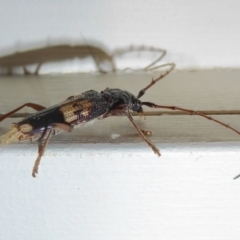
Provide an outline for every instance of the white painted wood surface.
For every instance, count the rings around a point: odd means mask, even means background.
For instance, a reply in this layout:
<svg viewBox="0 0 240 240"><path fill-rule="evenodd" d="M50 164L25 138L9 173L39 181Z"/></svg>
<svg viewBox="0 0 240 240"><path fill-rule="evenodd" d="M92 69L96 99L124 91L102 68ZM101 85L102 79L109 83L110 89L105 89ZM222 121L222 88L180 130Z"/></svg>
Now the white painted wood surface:
<svg viewBox="0 0 240 240"><path fill-rule="evenodd" d="M15 144L7 146L0 146L0 233L1 239L149 239L239 239L240 235L239 221L240 217L240 182L232 180L240 171L240 136L207 120L194 116L181 116L164 115L160 116L148 116L146 121L134 116L135 121L142 127L154 131L151 139L161 150L162 155L159 159L139 137L135 130L124 117L115 117L96 122L91 126L77 129L72 133L65 133L52 139L41 162L39 175L35 180L31 176L31 169L37 153L37 146L33 144ZM101 90L107 87L119 87L135 93L150 82L152 74L106 75L70 74L66 75L20 76L0 77L0 114L9 111L25 102L34 102L47 106L61 101L69 96L91 89ZM166 105L175 105L198 110L239 110L239 70L210 70L208 71L175 71L147 92L143 99ZM240 130L240 115L218 115L214 118L221 120ZM0 134L5 133L12 122L16 122L19 118L10 118L0 124ZM154 72L155 77L159 74Z"/></svg>

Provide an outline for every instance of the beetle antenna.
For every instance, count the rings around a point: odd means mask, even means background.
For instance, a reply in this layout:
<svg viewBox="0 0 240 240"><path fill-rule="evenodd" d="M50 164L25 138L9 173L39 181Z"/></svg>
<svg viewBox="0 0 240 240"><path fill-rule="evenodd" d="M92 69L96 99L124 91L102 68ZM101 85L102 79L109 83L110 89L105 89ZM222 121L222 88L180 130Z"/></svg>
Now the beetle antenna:
<svg viewBox="0 0 240 240"><path fill-rule="evenodd" d="M154 108L161 108L173 110L179 110L185 112L186 112L191 115L197 115L207 119L215 122L227 128L228 128L233 131L239 135L240 135L240 133L239 131L224 123L218 120L204 114L197 111L196 111L189 109L182 108L174 106L167 106L157 105L153 103L149 102L142 102L142 105L149 106L147 107Z"/></svg>
<svg viewBox="0 0 240 240"><path fill-rule="evenodd" d="M170 67L167 71L162 74L156 79L152 79L151 83L141 90L139 92L137 98L140 98L145 94L146 90L153 86L153 85L163 78L167 75L175 68L175 64L173 63L166 63L168 64L163 64L155 67L152 69L167 67L169 66Z"/></svg>

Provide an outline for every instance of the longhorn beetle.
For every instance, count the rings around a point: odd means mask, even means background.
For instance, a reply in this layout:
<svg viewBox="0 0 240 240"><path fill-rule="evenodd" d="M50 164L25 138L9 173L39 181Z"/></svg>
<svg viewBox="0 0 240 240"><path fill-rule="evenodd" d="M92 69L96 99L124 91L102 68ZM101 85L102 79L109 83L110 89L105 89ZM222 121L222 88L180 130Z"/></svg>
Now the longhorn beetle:
<svg viewBox="0 0 240 240"><path fill-rule="evenodd" d="M207 119L211 120L228 128L240 135L240 132L224 123L213 118L196 111L173 106L163 106L148 102L141 102L139 99L144 95L147 90L173 70L176 65L172 63L168 63L160 66L161 67L170 67L166 72L162 74L156 79L152 79L151 83L141 90L140 90L136 98L131 92L119 89L111 89L107 88L100 92L91 90L84 92L79 95L69 97L64 101L48 108L46 108L38 104L32 103L27 103L0 117L0 122L26 106L35 109L37 112L25 118L18 123L14 123L11 129L5 135L1 136L1 140L2 144L9 144L18 141L32 141L36 140L38 144L38 156L32 170L32 176L36 177L41 158L52 135L56 135L62 131L66 131L71 132L74 127L80 126L94 119L103 119L112 116L127 116L133 126L138 132L140 136L152 149L155 154L159 156L161 155L159 150L146 136L151 135L151 132L146 130L140 129L134 121L130 111L136 112L143 116L143 110L142 106L146 106L152 108L163 108L173 110L180 110L189 114L198 115Z"/></svg>

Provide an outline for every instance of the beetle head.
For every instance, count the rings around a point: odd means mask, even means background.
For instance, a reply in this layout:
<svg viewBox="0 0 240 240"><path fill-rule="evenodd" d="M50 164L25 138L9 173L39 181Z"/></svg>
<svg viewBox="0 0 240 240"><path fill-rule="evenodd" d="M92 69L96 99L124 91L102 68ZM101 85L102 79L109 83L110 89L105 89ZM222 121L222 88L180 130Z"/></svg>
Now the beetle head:
<svg viewBox="0 0 240 240"><path fill-rule="evenodd" d="M142 106L142 102L138 99L135 99L132 104L132 110L139 113L143 112Z"/></svg>

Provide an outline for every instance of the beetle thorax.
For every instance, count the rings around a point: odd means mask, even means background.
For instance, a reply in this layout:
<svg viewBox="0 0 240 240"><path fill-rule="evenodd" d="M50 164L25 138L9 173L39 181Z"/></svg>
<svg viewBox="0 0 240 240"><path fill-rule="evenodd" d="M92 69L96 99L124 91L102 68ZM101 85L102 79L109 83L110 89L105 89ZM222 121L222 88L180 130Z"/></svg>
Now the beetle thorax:
<svg viewBox="0 0 240 240"><path fill-rule="evenodd" d="M134 95L127 91L124 91L120 89L110 89L108 88L101 92L101 93L103 96L108 102L112 107L116 107L118 105L122 105L122 104L126 105L128 109L138 112L142 112L141 103L141 101L134 96Z"/></svg>

